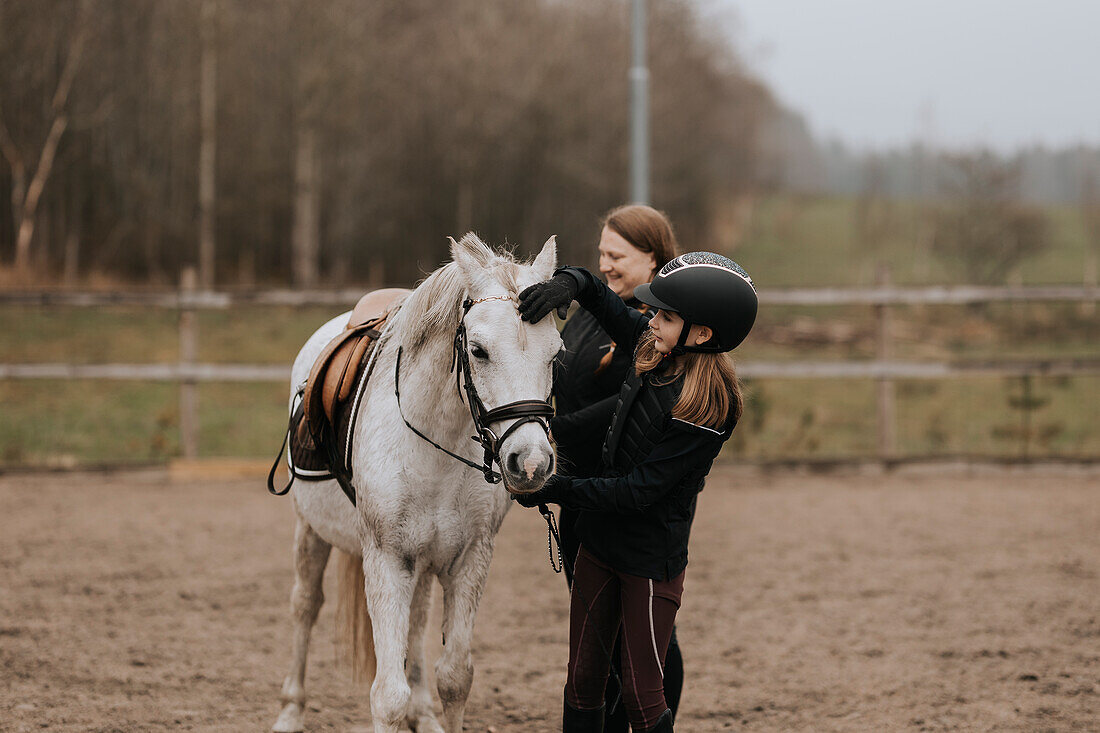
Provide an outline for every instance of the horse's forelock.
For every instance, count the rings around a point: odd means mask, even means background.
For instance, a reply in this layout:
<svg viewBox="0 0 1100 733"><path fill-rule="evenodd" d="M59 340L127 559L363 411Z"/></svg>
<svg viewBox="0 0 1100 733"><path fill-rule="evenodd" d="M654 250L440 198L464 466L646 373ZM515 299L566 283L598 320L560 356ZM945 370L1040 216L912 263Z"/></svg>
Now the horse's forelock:
<svg viewBox="0 0 1100 733"><path fill-rule="evenodd" d="M492 274L494 279L504 287L508 294L518 297L518 279L521 273L520 264L509 256L499 256L493 261Z"/></svg>
<svg viewBox="0 0 1100 733"><path fill-rule="evenodd" d="M466 293L466 286L461 269L452 261L436 270L421 282L406 300L401 310L402 321L409 336L408 343L411 348L418 348L433 336L452 333L462 318L462 302ZM485 264L486 273L511 296L518 297L523 264L516 260L510 252L498 252ZM521 324L520 331L521 348L526 346L526 336Z"/></svg>
<svg viewBox="0 0 1100 733"><path fill-rule="evenodd" d="M465 287L459 266L452 262L434 271L417 286L402 307L400 316L403 329L408 335L407 343L412 350L420 347L433 335L454 329L461 317L461 304Z"/></svg>

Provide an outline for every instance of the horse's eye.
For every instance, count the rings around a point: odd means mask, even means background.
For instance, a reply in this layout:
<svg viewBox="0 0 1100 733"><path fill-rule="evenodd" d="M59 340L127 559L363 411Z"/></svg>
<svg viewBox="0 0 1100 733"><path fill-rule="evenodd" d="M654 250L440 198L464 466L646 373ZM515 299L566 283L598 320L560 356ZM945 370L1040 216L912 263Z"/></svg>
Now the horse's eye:
<svg viewBox="0 0 1100 733"><path fill-rule="evenodd" d="M471 354L476 358L482 360L488 360L489 356L488 352L480 345L474 344L471 348Z"/></svg>

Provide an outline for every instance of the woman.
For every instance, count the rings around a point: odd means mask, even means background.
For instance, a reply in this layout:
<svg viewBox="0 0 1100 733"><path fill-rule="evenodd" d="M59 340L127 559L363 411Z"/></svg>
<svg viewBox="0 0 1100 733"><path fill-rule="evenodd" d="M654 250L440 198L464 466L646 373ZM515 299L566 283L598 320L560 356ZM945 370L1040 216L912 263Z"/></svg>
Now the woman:
<svg viewBox="0 0 1100 733"><path fill-rule="evenodd" d="M564 733L601 733L604 729L604 692L611 660L607 648L620 637L623 697L632 731L673 732L673 714L662 691L666 651L680 604L688 559L688 542L698 496L715 458L741 416L742 398L735 370L726 353L744 341L756 317L757 295L751 280L741 267L723 256L707 252L691 252L676 258L661 269L651 283L638 285L634 296L657 309L652 319L628 307L594 275L580 268L561 268L550 281L533 285L520 294L518 308L523 319L534 322L575 298L610 334L634 354L633 366L618 395L603 452L600 477L583 479L555 474L538 492L514 497L524 507L551 502L583 511L575 527L582 544L575 560L570 609L569 659L563 717Z"/></svg>
<svg viewBox="0 0 1100 733"><path fill-rule="evenodd" d="M617 394L631 367L632 349L618 347L590 312L580 308L561 330L566 352L555 368L554 387L557 414L550 426L555 439L560 473L579 478L591 478L599 475L601 448L609 426ZM650 308L634 297L634 288L651 281L658 270L680 253L671 223L662 212L646 205L625 205L612 210L602 220L599 247L599 269L611 291L633 308L645 312ZM683 676L681 653L674 632L667 655L664 682L666 697L674 715L680 698ZM574 528L580 511L563 507L560 514L560 534L566 575L570 585L579 544ZM616 673L608 683L605 732L626 733L628 725L624 707L619 703L618 666L616 661ZM619 659L617 643L612 658Z"/></svg>

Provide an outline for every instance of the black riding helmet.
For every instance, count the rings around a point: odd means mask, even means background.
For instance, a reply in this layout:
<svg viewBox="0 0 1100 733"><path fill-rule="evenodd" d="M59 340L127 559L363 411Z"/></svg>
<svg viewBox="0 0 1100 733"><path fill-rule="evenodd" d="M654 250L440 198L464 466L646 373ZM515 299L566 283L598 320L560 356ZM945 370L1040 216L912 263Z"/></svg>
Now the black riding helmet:
<svg viewBox="0 0 1100 733"><path fill-rule="evenodd" d="M652 282L634 287L634 297L654 307L680 315L685 322L673 354L688 352L723 352L732 350L744 340L754 323L758 308L757 293L750 277L738 264L724 256L709 252L689 252L675 258L662 267ZM708 342L698 346L686 346L687 335L692 324L705 325L715 334Z"/></svg>

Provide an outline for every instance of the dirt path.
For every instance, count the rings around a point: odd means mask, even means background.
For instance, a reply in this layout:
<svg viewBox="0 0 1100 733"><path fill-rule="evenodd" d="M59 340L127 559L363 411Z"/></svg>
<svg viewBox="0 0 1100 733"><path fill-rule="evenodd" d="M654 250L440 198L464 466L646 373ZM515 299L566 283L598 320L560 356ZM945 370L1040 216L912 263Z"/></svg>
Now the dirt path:
<svg viewBox="0 0 1100 733"><path fill-rule="evenodd" d="M1095 480L1023 478L954 479L761 477L739 481L729 467L717 470L701 500L679 629L688 676L678 731L1100 730L1100 488ZM267 730L278 712L277 694L289 655L290 503L267 495L259 481L171 483L164 474L0 476L0 731ZM555 731L564 674L567 599L562 580L547 568L544 526L536 514L515 509L506 520L477 626L476 675L465 728L471 731ZM368 730L369 703L334 660L331 603L319 620L309 674L311 730Z"/></svg>

